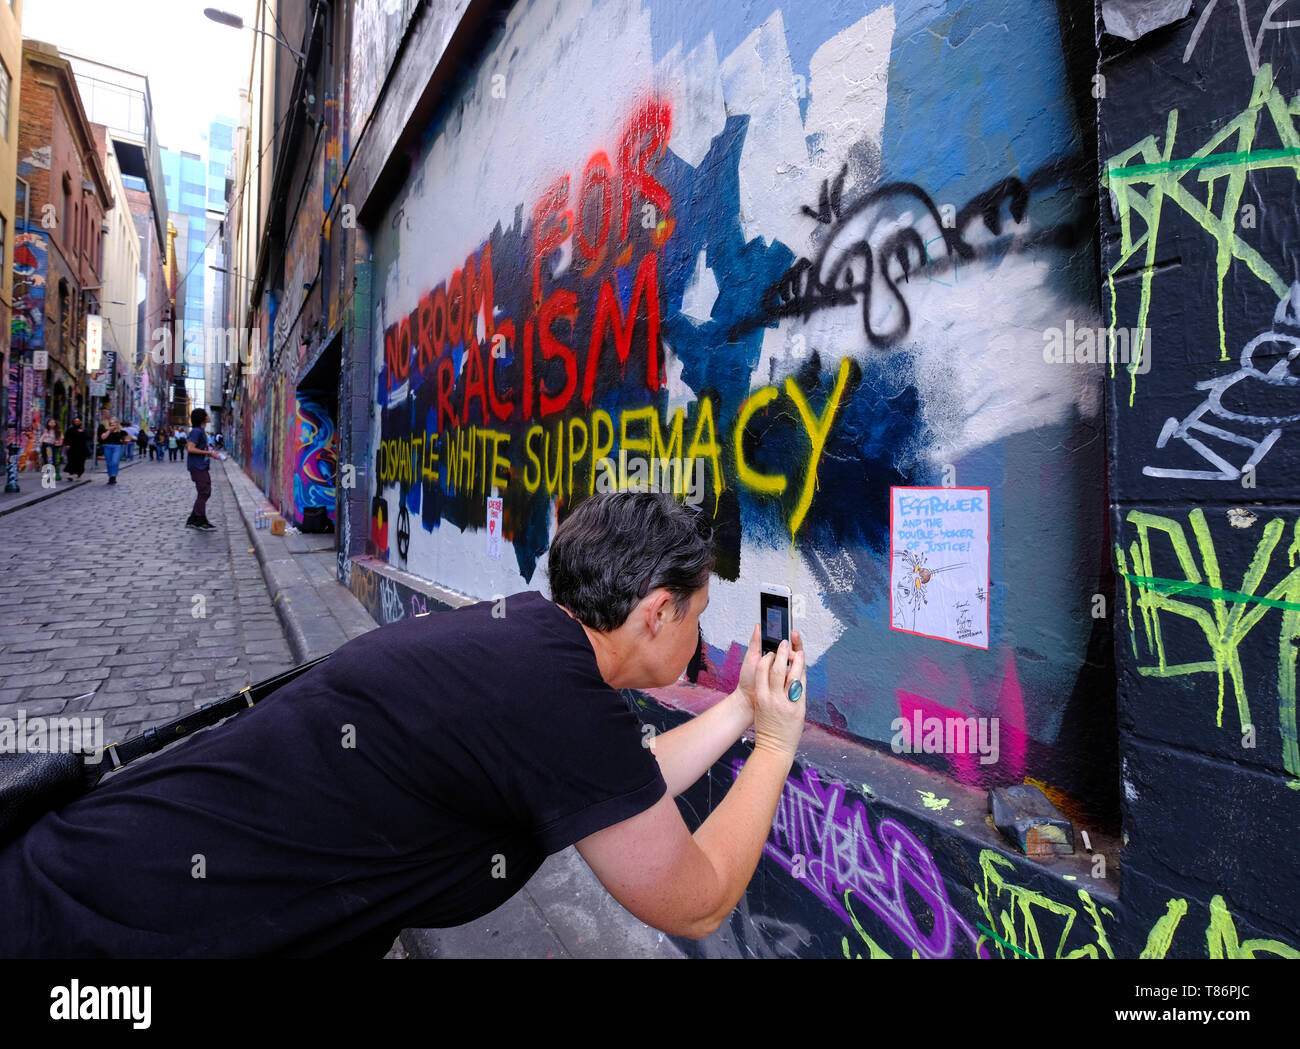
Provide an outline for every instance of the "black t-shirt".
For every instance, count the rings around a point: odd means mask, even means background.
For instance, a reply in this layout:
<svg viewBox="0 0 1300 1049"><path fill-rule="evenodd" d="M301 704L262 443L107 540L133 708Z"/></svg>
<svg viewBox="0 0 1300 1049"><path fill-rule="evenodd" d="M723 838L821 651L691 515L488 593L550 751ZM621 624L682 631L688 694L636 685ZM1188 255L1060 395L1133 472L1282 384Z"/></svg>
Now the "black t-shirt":
<svg viewBox="0 0 1300 1049"><path fill-rule="evenodd" d="M189 432L187 438L188 442L193 443L198 450L206 451L208 447L205 431L200 427L195 426ZM188 469L193 470L207 470L210 466L210 457L205 455L191 455L188 460Z"/></svg>
<svg viewBox="0 0 1300 1049"><path fill-rule="evenodd" d="M125 770L58 812L48 814L0 854L0 956L118 956L382 955L402 927L459 925L488 913L519 890L549 854L651 807L667 788L628 703L601 679L593 651L580 625L537 592L402 621L371 632L339 648L329 660L232 719Z"/></svg>

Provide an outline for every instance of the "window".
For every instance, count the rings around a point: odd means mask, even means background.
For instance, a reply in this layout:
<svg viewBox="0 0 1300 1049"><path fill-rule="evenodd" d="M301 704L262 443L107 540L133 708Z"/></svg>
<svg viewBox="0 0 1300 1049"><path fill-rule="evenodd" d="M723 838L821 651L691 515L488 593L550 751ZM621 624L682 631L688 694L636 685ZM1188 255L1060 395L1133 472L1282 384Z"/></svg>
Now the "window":
<svg viewBox="0 0 1300 1049"><path fill-rule="evenodd" d="M0 136L8 139L9 102L11 77L7 69L0 62Z"/></svg>
<svg viewBox="0 0 1300 1049"><path fill-rule="evenodd" d="M69 176L65 173L63 181L62 239L65 246L70 246L73 227L75 220L71 198L71 184Z"/></svg>

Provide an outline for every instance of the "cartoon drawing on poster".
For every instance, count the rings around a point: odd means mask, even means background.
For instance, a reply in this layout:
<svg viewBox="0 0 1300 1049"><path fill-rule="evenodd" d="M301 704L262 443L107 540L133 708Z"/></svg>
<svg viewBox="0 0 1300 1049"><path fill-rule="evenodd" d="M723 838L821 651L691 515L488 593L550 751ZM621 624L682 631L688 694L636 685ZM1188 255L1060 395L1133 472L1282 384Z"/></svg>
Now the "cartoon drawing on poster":
<svg viewBox="0 0 1300 1049"><path fill-rule="evenodd" d="M935 488L891 487L891 576L890 581L891 625L892 629L984 649L988 649L989 495L988 488Z"/></svg>
<svg viewBox="0 0 1300 1049"><path fill-rule="evenodd" d="M501 526L503 511L503 498L493 496L487 499L487 521L488 525L487 552L489 557L500 559L502 555L502 541Z"/></svg>

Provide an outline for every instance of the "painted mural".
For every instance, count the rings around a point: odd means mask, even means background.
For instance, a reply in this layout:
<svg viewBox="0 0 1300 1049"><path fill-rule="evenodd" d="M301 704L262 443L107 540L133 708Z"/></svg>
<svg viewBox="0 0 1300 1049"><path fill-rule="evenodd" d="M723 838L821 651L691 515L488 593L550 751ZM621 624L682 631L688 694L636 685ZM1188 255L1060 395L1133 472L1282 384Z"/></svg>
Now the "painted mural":
<svg viewBox="0 0 1300 1049"><path fill-rule="evenodd" d="M18 232L15 238L13 261L13 300L10 324L11 371L10 388L14 392L16 425L11 424L10 434L19 434L19 469L37 469L39 464L39 436L44 423L45 400L44 391L45 372L31 368L29 352L45 349L45 302L48 256L47 235L39 231Z"/></svg>
<svg viewBox="0 0 1300 1049"><path fill-rule="evenodd" d="M1122 900L1117 894L1116 857L1101 848L1043 866L1002 845L991 847L981 830L952 817L947 798L921 797L913 806L885 800L868 784L851 784L802 762L789 775L757 873L740 903L717 932L701 940L673 938L686 954L698 957L811 957L856 960L954 958L993 960L1164 958L1300 958L1300 930L1291 927L1261 928L1240 913L1231 882L1213 884L1204 895L1169 890L1125 869ZM748 753L738 745L678 800L688 826L694 831L737 775ZM688 715L640 700L637 715L663 732Z"/></svg>
<svg viewBox="0 0 1300 1049"><path fill-rule="evenodd" d="M1046 329L1103 329L1091 241L1097 190L1065 74L1071 46L1050 4L1023 2L784 4L756 21L748 9L620 0L567 3L518 3L498 40L432 129L404 190L375 227L371 548L395 566L472 594L547 588L541 567L556 524L578 501L603 488L658 482L714 518L718 568L703 624L708 667L737 665L763 582L788 584L810 655L810 718L864 740L888 745L893 720L919 709L1001 719L1005 756L993 765L920 755L974 786L1017 781L1028 771L1105 812L1115 810L1113 735L1095 721L1111 627L1088 612L1107 570L1100 368L1056 363L1042 352ZM988 488L987 652L890 629L890 487ZM505 556L489 556L485 504L495 489L504 499Z"/></svg>
<svg viewBox="0 0 1300 1049"><path fill-rule="evenodd" d="M310 507L326 507L331 522L335 521L335 479L337 474L338 446L331 397L312 391L297 390L296 395L296 414L297 448L293 479L293 504L296 517L300 519L304 510Z"/></svg>
<svg viewBox="0 0 1300 1049"><path fill-rule="evenodd" d="M44 321L47 256L46 235L39 232L24 232L16 235L14 249L14 264L13 310L11 318L10 345L16 352L44 349Z"/></svg>

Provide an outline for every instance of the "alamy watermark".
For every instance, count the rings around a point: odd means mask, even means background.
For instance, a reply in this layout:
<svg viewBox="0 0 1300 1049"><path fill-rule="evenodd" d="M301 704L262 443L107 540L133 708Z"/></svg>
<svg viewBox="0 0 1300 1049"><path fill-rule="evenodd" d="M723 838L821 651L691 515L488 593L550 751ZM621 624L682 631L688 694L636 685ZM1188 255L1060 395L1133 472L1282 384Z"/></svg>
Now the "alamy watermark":
<svg viewBox="0 0 1300 1049"><path fill-rule="evenodd" d="M1151 333L1149 328L1119 328L1076 326L1073 319L1068 319L1064 329L1053 327L1044 329L1043 360L1047 363L1082 364L1113 364L1126 367L1137 374L1145 374L1150 371L1152 358Z"/></svg>
<svg viewBox="0 0 1300 1049"><path fill-rule="evenodd" d="M103 755L103 721L101 717L62 716L48 717L38 716L28 717L25 710L19 709L16 717L0 717L0 753L83 753L88 764L99 764Z"/></svg>
<svg viewBox="0 0 1300 1049"><path fill-rule="evenodd" d="M151 338L150 358L160 365L180 363L216 365L220 364L231 365L238 363L247 370L251 364L255 348L261 345L261 329L219 328L183 331L179 324L173 327L164 326L154 329Z"/></svg>
<svg viewBox="0 0 1300 1049"><path fill-rule="evenodd" d="M594 488L598 493L629 490L671 494L682 499L685 504L698 506L703 502L705 493L705 461L703 457L646 458L638 455L628 456L626 450L620 450L617 462L609 457L600 458L595 464Z"/></svg>
<svg viewBox="0 0 1300 1049"><path fill-rule="evenodd" d="M891 748L894 753L959 754L980 754L980 764L997 763L999 755L999 719L995 717L924 717L918 708L910 720L903 717L895 718L891 723L892 736Z"/></svg>

